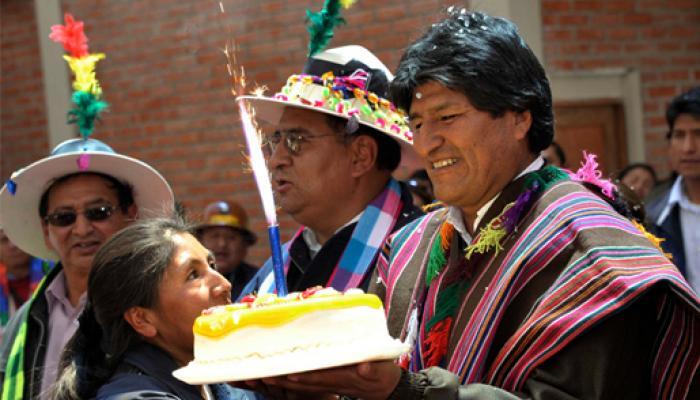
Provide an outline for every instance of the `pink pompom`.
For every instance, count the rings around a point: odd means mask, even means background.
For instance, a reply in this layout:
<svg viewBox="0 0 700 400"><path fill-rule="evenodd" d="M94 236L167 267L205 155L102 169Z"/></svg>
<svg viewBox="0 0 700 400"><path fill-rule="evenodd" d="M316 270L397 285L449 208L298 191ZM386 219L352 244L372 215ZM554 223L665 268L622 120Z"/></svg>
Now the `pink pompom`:
<svg viewBox="0 0 700 400"><path fill-rule="evenodd" d="M600 188L603 194L609 198L614 200L614 191L616 187L610 180L602 178L602 172L598 168L598 164L596 160L597 156L594 154L583 151L584 160L581 164L581 168L575 173L570 173L571 179L580 182L586 182L594 185Z"/></svg>

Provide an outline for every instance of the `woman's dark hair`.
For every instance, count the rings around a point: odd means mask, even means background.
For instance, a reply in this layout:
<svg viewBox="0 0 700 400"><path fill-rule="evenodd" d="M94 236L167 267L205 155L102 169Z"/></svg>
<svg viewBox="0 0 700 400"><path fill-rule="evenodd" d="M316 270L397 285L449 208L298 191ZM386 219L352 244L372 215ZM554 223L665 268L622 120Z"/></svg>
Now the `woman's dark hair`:
<svg viewBox="0 0 700 400"><path fill-rule="evenodd" d="M122 212L126 213L130 206L134 204L133 188L130 184L122 182L112 176L103 173L95 172L78 172L59 177L52 182L47 190L41 195L39 206L39 216L43 219L48 214L48 200L51 190L57 185L65 182L77 176L86 175L92 175L100 177L106 180L111 188L115 191L118 201L118 205Z"/></svg>
<svg viewBox="0 0 700 400"><path fill-rule="evenodd" d="M87 304L79 320L79 329L67 345L62 356L58 380L54 387L54 399L82 399L94 397L98 389L109 379L127 351L142 340L124 318L124 313L132 307L153 308L158 302L159 285L174 255L176 244L173 240L174 235L190 232L190 227L180 218L166 218L139 220L117 233L105 243L95 255L88 280Z"/></svg>
<svg viewBox="0 0 700 400"><path fill-rule="evenodd" d="M397 168L401 160L401 148L398 142L387 135L365 125L332 115L327 115L327 124L333 131L339 133L339 136L345 139L352 137L357 137L363 135L369 136L374 139L378 146L376 164L378 170L386 170L392 172Z"/></svg>
<svg viewBox="0 0 700 400"><path fill-rule="evenodd" d="M652 175L655 185L658 181L657 174L652 166L648 164L644 163L632 163L623 168L617 175L616 179L620 181L630 172L635 169L644 169Z"/></svg>
<svg viewBox="0 0 700 400"><path fill-rule="evenodd" d="M682 114L688 114L692 115L696 118L700 118L700 86L691 89L674 98L668 107L666 113L666 119L668 124L669 130L667 134L667 138L670 138L675 125L676 119Z"/></svg>
<svg viewBox="0 0 700 400"><path fill-rule="evenodd" d="M464 94L476 109L490 113L494 119L509 111L519 112L530 111L532 118L532 125L528 133L529 150L535 154L548 147L553 138L553 116L550 86L544 70L534 54L518 33L516 26L506 19L491 17L482 13L450 7L444 20L435 24L419 39L408 48L401 59L393 81L390 85L391 99L400 107L409 112L415 89L426 82L435 81L450 89Z"/></svg>

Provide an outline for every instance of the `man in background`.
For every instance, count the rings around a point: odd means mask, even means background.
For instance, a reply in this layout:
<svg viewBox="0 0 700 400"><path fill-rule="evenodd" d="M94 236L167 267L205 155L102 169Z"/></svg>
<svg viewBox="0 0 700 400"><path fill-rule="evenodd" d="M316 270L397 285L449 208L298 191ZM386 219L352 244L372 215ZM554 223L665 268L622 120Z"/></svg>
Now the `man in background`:
<svg viewBox="0 0 700 400"><path fill-rule="evenodd" d="M209 250L214 254L218 271L231 282L232 288L231 297L234 299L238 297L243 288L259 269L245 262L248 248L256 242L256 236L248 227L248 217L242 206L235 202L217 201L207 205L204 211L204 222L196 228L197 239Z"/></svg>
<svg viewBox="0 0 700 400"><path fill-rule="evenodd" d="M695 87L673 99L668 108L666 114L669 131L667 135L668 143L668 152L671 168L679 175L668 188L659 192L648 201L647 211L648 219L653 226L654 233L665 240L662 244L664 250L672 254L674 262L696 293L700 293L700 87Z"/></svg>

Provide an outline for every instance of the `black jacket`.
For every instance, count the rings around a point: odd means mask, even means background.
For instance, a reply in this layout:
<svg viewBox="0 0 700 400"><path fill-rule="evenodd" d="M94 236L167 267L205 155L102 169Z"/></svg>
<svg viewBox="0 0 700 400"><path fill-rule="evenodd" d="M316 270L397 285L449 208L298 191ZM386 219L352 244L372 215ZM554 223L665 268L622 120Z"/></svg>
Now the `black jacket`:
<svg viewBox="0 0 700 400"><path fill-rule="evenodd" d="M43 290L35 294L34 302L26 301L9 321L3 336L2 344L0 348L0 393L2 393L8 358L13 344L25 315L28 313L26 339L24 351L24 373L25 385L23 399L38 399L41 391L41 381L43 374L43 365L47 346L49 318L48 311L48 303ZM62 269L62 265L58 263L48 274L43 288L48 287Z"/></svg>
<svg viewBox="0 0 700 400"><path fill-rule="evenodd" d="M127 352L117 371L106 384L99 389L96 398L100 400L130 400L147 399L154 400L159 399L202 400L199 386L190 385L173 377L171 372L179 367L170 356L158 347L144 343ZM251 392L234 388L224 384L209 385L216 400L254 400L260 398Z"/></svg>
<svg viewBox="0 0 700 400"><path fill-rule="evenodd" d="M672 181L668 188L660 192L650 200L647 205L647 218L649 222L650 230L658 237L666 239L660 244L665 252L672 254L673 258L672 260L682 274L686 277L686 270L685 253L683 237L680 216L680 207L678 203L674 204L665 219L658 225L658 220L668 203L673 185Z"/></svg>

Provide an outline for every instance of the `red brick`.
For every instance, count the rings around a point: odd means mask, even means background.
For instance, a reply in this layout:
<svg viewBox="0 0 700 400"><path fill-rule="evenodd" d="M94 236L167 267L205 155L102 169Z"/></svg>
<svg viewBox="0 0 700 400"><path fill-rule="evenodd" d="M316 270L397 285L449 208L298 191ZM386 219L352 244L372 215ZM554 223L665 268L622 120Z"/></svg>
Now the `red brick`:
<svg viewBox="0 0 700 400"><path fill-rule="evenodd" d="M565 11L569 11L571 6L570 1L568 0L542 0L542 8L551 11L559 11L557 12Z"/></svg>
<svg viewBox="0 0 700 400"><path fill-rule="evenodd" d="M605 1L591 0L574 0L573 6L574 10L579 11L587 11L602 10L604 5Z"/></svg>
<svg viewBox="0 0 700 400"><path fill-rule="evenodd" d="M556 30L548 30L544 32L544 40L553 42L558 41L563 41L571 39L573 33L569 30L564 30L558 29Z"/></svg>
<svg viewBox="0 0 700 400"><path fill-rule="evenodd" d="M563 15L559 17L558 22L562 25L583 25L589 22L589 17L585 15L577 14L573 14L569 15Z"/></svg>
<svg viewBox="0 0 700 400"><path fill-rule="evenodd" d="M599 29L579 29L576 33L576 38L579 40L594 41L603 39L604 33Z"/></svg>
<svg viewBox="0 0 700 400"><path fill-rule="evenodd" d="M659 87L652 87L647 90L648 95L652 97L659 97L670 98L676 94L676 88L672 86L663 86Z"/></svg>
<svg viewBox="0 0 700 400"><path fill-rule="evenodd" d="M626 40L635 38L637 35L637 30L633 28L615 28L607 32L607 38L614 40Z"/></svg>
<svg viewBox="0 0 700 400"><path fill-rule="evenodd" d="M603 8L608 11L630 11L634 10L635 6L635 0L607 0L601 2L604 6Z"/></svg>

